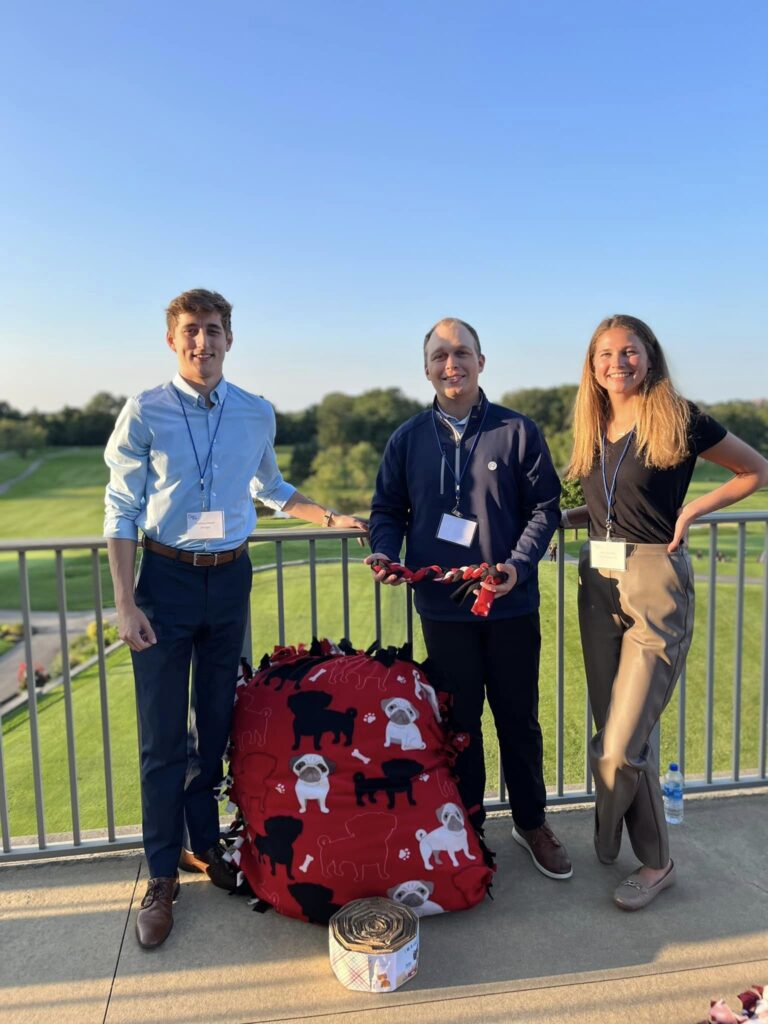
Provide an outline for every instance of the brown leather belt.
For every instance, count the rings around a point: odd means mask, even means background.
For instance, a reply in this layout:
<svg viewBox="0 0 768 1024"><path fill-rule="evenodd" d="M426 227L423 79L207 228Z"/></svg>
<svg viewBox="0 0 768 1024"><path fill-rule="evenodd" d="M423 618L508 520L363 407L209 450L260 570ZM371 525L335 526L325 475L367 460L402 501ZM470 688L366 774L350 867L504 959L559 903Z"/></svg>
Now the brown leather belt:
<svg viewBox="0 0 768 1024"><path fill-rule="evenodd" d="M200 567L213 567L229 563L237 559L247 546L247 540L235 549L221 552L196 552L183 550L162 544L143 536L142 541L142 547L149 551L163 556L167 558Z"/></svg>

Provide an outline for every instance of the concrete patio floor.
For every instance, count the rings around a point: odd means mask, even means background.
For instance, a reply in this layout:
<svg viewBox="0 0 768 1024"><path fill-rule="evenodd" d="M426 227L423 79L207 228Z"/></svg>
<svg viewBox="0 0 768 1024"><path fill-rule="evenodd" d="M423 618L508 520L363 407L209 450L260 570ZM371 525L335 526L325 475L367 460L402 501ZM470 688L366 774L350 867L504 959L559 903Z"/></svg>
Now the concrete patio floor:
<svg viewBox="0 0 768 1024"><path fill-rule="evenodd" d="M275 915L252 913L244 899L227 895L197 876L184 876L173 932L162 948L149 954L137 946L132 927L147 875L139 853L0 866L0 1022L95 1024L243 1024L247 1022L310 1021L320 1024L465 1024L534 1021L540 1024L611 1022L691 1024L706 1017L711 995L738 1007L737 994L754 983L768 984L768 793L755 792L686 801L686 824L672 830L673 855L679 867L679 882L645 911L627 915L612 905L613 887L636 866L627 842L617 863L607 868L596 862L591 844L591 809L562 810L550 819L572 854L575 876L567 883L548 880L533 869L528 854L512 841L508 816L493 817L487 837L499 860L493 897L474 911L425 919L421 923L419 975L396 993L371 995L349 992L336 981L329 967L326 929Z"/></svg>

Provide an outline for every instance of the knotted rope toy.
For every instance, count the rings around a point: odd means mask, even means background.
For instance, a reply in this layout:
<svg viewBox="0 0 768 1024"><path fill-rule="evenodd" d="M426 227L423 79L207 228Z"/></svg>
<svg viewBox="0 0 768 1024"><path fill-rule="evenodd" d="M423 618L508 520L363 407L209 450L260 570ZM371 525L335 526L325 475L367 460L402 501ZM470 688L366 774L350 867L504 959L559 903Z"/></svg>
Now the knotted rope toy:
<svg viewBox="0 0 768 1024"><path fill-rule="evenodd" d="M475 565L446 569L434 565L412 570L401 564L377 559L369 564L374 572L384 571L399 578L412 585L427 580L446 584L457 583L461 584L450 596L453 601L460 604L472 594L477 586L487 580L494 584L499 584L508 578L508 574L485 562ZM482 617L488 616L495 597L495 592L481 587L471 608L472 614Z"/></svg>

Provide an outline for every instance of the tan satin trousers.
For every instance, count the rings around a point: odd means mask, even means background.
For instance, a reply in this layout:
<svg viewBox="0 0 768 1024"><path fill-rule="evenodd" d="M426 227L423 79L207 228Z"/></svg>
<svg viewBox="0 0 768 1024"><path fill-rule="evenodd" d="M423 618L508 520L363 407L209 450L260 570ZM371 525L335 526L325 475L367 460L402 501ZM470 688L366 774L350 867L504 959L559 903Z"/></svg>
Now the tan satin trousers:
<svg viewBox="0 0 768 1024"><path fill-rule="evenodd" d="M595 846L598 858L607 864L617 858L624 822L635 854L645 866L663 868L669 861L668 836L659 781L658 759L650 744L651 734L672 694L689 649L693 630L694 600L692 567L685 549L669 554L664 544L627 545L627 571L590 569L589 544L583 547L579 564L578 608L584 661L596 732L590 743L590 757L596 791Z"/></svg>

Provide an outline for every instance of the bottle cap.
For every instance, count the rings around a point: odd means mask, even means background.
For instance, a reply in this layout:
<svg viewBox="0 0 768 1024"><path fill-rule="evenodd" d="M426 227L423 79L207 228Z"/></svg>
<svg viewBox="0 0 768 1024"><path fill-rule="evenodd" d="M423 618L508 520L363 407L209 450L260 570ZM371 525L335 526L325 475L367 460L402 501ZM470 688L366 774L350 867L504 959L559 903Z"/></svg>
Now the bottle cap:
<svg viewBox="0 0 768 1024"><path fill-rule="evenodd" d="M678 771L679 767L678 763L672 761L669 765L669 770L672 771Z"/></svg>

